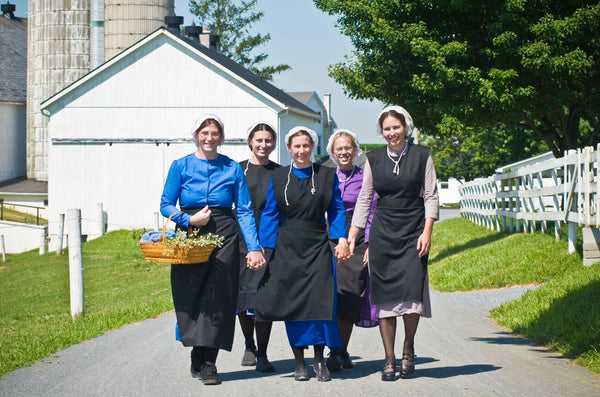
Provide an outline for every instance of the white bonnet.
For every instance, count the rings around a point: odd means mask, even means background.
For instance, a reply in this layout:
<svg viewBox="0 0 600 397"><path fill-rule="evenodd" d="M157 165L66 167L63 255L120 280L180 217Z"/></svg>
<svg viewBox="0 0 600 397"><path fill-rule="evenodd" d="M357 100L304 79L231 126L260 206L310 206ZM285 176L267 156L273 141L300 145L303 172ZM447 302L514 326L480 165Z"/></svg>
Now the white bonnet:
<svg viewBox="0 0 600 397"><path fill-rule="evenodd" d="M356 145L356 150L354 155L354 159L362 154L362 150L360 148L358 140L356 136L352 131L344 129L338 129L330 136L328 142L326 150L330 157L337 165L337 161L333 155L333 145L335 141L342 133L347 134L353 137Z"/></svg>
<svg viewBox="0 0 600 397"><path fill-rule="evenodd" d="M277 131L273 126L273 125L265 121L259 121L254 123L248 128L247 133L247 139L249 139L252 132L258 125L263 124L264 124L271 128L275 134L275 140L276 142L277 135Z"/></svg>
<svg viewBox="0 0 600 397"><path fill-rule="evenodd" d="M196 140L195 134L198 129L202 123L209 119L216 121L219 125L221 129L221 136L222 142L224 139L224 127L223 123L220 119L219 117L214 114L210 113L206 113L202 115L196 121L191 131L191 134L195 141L195 138Z"/></svg>
<svg viewBox="0 0 600 397"><path fill-rule="evenodd" d="M413 135L414 126L412 118L405 108L398 106L388 106L382 110L379 114L376 121L376 132L377 136L382 136L382 131L381 126L379 122L379 119L383 113L390 112L388 111L393 110L400 114L404 116L406 124L406 128L405 135L407 139Z"/></svg>
<svg viewBox="0 0 600 397"><path fill-rule="evenodd" d="M319 142L318 136L314 131L306 127L302 126L297 126L293 128L285 135L285 138L286 146L289 146L291 136L300 131L304 131L308 132L312 139L313 143L313 151L318 145L318 140Z"/></svg>

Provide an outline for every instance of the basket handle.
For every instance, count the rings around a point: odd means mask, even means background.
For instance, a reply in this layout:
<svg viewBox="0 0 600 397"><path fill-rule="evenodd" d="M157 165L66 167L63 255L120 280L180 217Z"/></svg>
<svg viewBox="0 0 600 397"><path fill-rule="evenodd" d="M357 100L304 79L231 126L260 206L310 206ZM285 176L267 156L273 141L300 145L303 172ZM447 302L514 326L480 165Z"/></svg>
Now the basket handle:
<svg viewBox="0 0 600 397"><path fill-rule="evenodd" d="M166 229L168 225L169 222L173 216L182 211L174 211L168 218L163 227L162 234L162 240L164 241L166 238Z"/></svg>

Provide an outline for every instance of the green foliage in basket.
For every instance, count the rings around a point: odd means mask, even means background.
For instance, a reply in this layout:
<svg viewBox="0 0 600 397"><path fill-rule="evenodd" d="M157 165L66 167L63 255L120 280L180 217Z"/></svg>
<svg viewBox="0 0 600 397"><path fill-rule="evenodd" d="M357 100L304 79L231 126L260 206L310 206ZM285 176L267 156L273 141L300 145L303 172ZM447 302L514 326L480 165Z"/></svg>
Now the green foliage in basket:
<svg viewBox="0 0 600 397"><path fill-rule="evenodd" d="M199 236L199 230L187 231L177 230L174 237L165 239L165 244L167 248L164 255L168 256L173 249L182 249L186 248L189 249L195 247L205 247L213 244L217 249L223 245L224 237L213 233L206 233Z"/></svg>

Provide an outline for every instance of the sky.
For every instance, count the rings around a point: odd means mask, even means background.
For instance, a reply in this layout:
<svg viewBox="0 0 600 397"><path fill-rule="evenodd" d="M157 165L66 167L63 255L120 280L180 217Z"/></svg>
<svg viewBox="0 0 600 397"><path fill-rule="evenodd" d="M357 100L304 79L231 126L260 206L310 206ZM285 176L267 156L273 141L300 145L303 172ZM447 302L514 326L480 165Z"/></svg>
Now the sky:
<svg viewBox="0 0 600 397"><path fill-rule="evenodd" d="M328 76L327 69L329 65L344 61L344 55L351 55L353 47L348 38L342 35L335 26L335 18L317 10L312 0L258 0L256 10L265 12L263 18L253 26L253 30L263 35L270 34L272 39L264 46L257 49L270 55L263 65L289 64L292 69L274 76L273 84L284 91L315 91L322 100L324 93L331 93L332 116L339 128L349 129L357 134L360 143L383 143L383 138L375 136L375 123L377 116L384 105L378 101L352 100L344 94L343 87ZM188 26L193 22L197 25L202 25L202 20L189 13L188 0L175 0L175 14L184 17L184 25ZM27 0L9 0L11 4L16 4L16 16L26 17Z"/></svg>

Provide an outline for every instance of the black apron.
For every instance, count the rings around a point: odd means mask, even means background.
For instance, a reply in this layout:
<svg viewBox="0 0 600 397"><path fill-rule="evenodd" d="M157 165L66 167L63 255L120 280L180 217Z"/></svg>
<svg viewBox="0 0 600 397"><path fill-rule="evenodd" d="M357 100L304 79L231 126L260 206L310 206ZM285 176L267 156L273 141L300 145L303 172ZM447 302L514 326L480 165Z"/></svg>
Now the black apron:
<svg viewBox="0 0 600 397"><path fill-rule="evenodd" d="M405 301L423 302L423 287L427 271L428 255L419 259L416 242L423 231L425 222L423 199L420 195L424 182L426 164L429 154L428 149L418 145L410 145L406 154L399 163L399 176L393 173L394 164L387 155L387 146L367 153L367 155L373 178L373 186L379 197L371 226L369 240L369 256L371 300L373 304L398 303Z"/></svg>
<svg viewBox="0 0 600 397"><path fill-rule="evenodd" d="M238 225L231 208L212 207L211 212L211 218L208 224L200 228L200 234L211 232L224 237L223 246L214 250L207 263L172 265L171 270L171 280L173 299L181 340L184 346L203 346L231 351L233 342L239 277L239 258ZM191 214L195 213L199 209L182 209L182 211Z"/></svg>
<svg viewBox="0 0 600 397"><path fill-rule="evenodd" d="M280 321L331 320L333 315L334 287L332 256L326 227L322 220L331 200L335 170L314 164L315 195L311 194L312 183L310 177L301 180L292 173L287 188L287 198L290 206L286 205L284 194L288 176L289 166L277 169L273 174L273 187L276 200L284 218L280 222L274 256L268 265L264 276L261 281L255 303L255 312L259 320Z"/></svg>
<svg viewBox="0 0 600 397"><path fill-rule="evenodd" d="M354 322L359 321L362 301L365 294L368 269L363 264L363 260L366 249L366 245L364 242L364 229L358 229L360 230L355 243L354 255L348 262L336 262L337 300L337 314L341 317L350 319ZM346 217L348 228L350 227L353 214L353 211L346 212ZM335 243L331 241L330 245L333 251Z"/></svg>
<svg viewBox="0 0 600 397"><path fill-rule="evenodd" d="M248 171L245 174L255 219L257 232L259 229L260 217L265 205L267 192L271 176L274 170L281 165L271 161L265 166L249 164L247 160L240 163L243 169ZM266 267L256 270L248 269L246 256L248 252L245 241L240 231L239 243L240 249L240 273L239 290L237 304L237 309L253 310L258 285L264 274ZM268 261L271 257L273 250L265 247L265 259Z"/></svg>

